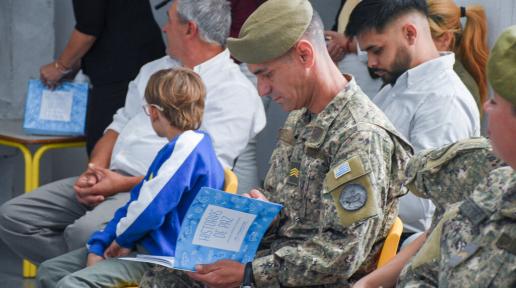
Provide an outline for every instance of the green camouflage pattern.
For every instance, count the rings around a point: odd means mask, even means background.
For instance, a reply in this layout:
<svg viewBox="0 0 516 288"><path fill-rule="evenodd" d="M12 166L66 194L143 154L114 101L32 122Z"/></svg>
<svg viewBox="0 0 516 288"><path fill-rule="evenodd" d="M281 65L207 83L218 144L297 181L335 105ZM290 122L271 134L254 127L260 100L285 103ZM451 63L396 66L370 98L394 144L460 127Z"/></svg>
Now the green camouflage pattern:
<svg viewBox="0 0 516 288"><path fill-rule="evenodd" d="M263 191L269 200L284 205L279 218L270 228L263 240L253 264L253 271L257 287L281 287L288 286L307 287L345 287L375 269L377 258L385 237L397 214L398 198L408 191L403 185L404 169L411 153L411 147L398 134L390 122L359 88L352 78L345 90L338 94L320 114L313 114L304 109L291 112L280 134L279 141L270 161L270 168L266 177ZM332 196L324 187L324 179L339 163L358 156L367 173L348 182L369 183L367 190L372 199L376 199L371 207L374 214L365 218L357 217L356 222L348 226L343 226ZM178 272L168 269L148 271L141 284L141 288L170 287L183 287L172 284L178 276ZM362 215L361 209L348 215ZM333 190L340 192L346 183Z"/></svg>
<svg viewBox="0 0 516 288"><path fill-rule="evenodd" d="M265 255L252 262L257 287L309 286L314 287L345 287L376 268L377 258L385 237L397 214L398 198L407 192L402 185L404 168L410 156L411 148L397 133L389 121L352 80L344 91L337 95L321 113L314 115L304 109L290 114L280 134L279 141L270 161L270 167L264 183L264 192L269 200L284 205L279 221L272 227L262 242L260 254ZM369 181L368 190L376 200L372 213L366 218L357 217L352 225L344 226L337 212L336 204L324 180L341 162L358 156L367 173L334 189L339 192L348 183L363 183L360 179ZM299 169L299 176L293 179L290 174L293 167ZM359 210L348 216L360 215Z"/></svg>
<svg viewBox="0 0 516 288"><path fill-rule="evenodd" d="M434 241L427 241L423 247L430 245L439 245L440 254L415 268L411 265L424 255L417 254L409 265L404 268L397 286L401 287L516 287L516 174L511 167L502 167L491 172L486 181L476 187L473 193L463 201L453 205L457 207L455 217L442 222L442 231L440 237L433 237Z"/></svg>
<svg viewBox="0 0 516 288"><path fill-rule="evenodd" d="M449 205L464 200L466 196L470 195L478 184L485 180L491 171L495 169L506 165L503 161L498 158L493 152L488 139L481 137L477 137L458 141L458 142L435 149L430 149L419 152L411 158L405 171L406 177L405 183L411 192L419 197L426 198L430 198L436 207L432 222L431 231L439 221Z"/></svg>

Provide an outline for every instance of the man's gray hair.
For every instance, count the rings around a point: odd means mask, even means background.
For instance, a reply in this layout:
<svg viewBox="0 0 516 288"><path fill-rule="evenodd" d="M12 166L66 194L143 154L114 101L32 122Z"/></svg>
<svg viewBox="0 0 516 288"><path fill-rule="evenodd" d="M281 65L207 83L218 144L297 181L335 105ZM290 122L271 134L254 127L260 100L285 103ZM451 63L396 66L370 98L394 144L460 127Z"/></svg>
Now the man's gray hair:
<svg viewBox="0 0 516 288"><path fill-rule="evenodd" d="M231 22L231 10L230 3L225 0L179 0L177 6L177 11L179 18L182 22L192 21L196 23L200 32L200 36L204 41L225 46L229 34Z"/></svg>
<svg viewBox="0 0 516 288"><path fill-rule="evenodd" d="M304 33L302 37L310 41L316 48L323 49L327 49L325 40L324 35L324 25L322 20L318 12L314 10L313 13L311 21L309 25Z"/></svg>

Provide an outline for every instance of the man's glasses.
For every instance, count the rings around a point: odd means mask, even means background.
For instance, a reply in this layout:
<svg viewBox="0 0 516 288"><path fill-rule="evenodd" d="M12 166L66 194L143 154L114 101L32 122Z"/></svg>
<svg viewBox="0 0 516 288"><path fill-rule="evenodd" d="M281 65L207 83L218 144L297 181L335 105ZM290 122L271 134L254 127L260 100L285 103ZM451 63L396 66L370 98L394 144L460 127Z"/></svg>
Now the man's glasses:
<svg viewBox="0 0 516 288"><path fill-rule="evenodd" d="M149 116L150 116L150 108L153 107L157 109L158 111L162 112L165 110L162 107L156 104L144 104L146 105L142 105L143 110L146 115Z"/></svg>

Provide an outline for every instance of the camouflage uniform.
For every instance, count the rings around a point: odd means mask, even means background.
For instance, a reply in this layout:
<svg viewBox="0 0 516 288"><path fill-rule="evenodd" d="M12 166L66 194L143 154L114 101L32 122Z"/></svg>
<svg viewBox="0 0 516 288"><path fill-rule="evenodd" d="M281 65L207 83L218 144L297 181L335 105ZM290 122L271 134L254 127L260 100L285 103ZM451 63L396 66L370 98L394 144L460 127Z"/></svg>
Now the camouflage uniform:
<svg viewBox="0 0 516 288"><path fill-rule="evenodd" d="M352 79L344 90L335 97L320 114L315 115L304 109L290 113L284 127L280 132L278 144L271 158L271 166L267 175L263 192L270 200L284 205L279 219L269 230L253 263L253 271L257 287L303 286L322 287L345 287L374 269L383 241L397 214L398 198L406 193L406 189L402 186L403 170L410 155L410 146L400 137L387 119L360 89ZM146 277L142 283L142 287L162 287L151 285L158 283L172 288L179 272L149 272L162 279L154 282Z"/></svg>
<svg viewBox="0 0 516 288"><path fill-rule="evenodd" d="M478 186L472 194L463 201L450 206L450 207L418 253L401 274L398 286L403 287L515 287L516 283L516 174L511 167L502 167L491 172L487 180Z"/></svg>
<svg viewBox="0 0 516 288"><path fill-rule="evenodd" d="M449 205L464 200L466 196L470 195L478 184L485 180L491 171L495 169L507 165L494 154L488 139L481 137L466 139L440 148L421 151L412 157L408 163L405 172L407 178L405 183L411 192L417 196L426 199L430 198L436 207L432 222L431 231L437 224Z"/></svg>

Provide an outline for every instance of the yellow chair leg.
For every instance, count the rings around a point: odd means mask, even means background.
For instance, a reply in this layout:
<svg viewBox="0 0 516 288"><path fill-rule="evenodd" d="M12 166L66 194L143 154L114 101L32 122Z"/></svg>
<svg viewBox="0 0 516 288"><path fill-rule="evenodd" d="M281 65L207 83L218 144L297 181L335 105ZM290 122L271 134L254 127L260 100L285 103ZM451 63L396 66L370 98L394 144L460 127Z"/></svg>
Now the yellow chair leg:
<svg viewBox="0 0 516 288"><path fill-rule="evenodd" d="M32 155L29 149L24 145L19 143L13 142L6 140L0 140L0 144L3 145L19 149L22 153L24 157L25 167L25 193L29 193L34 189L33 180L33 160ZM36 266L27 260L23 260L22 273L23 277L30 278L35 277L36 273Z"/></svg>
<svg viewBox="0 0 516 288"><path fill-rule="evenodd" d="M84 142L61 143L45 144L39 147L36 151L33 157L27 146L16 142L0 139L0 144L3 145L19 149L22 153L24 157L25 167L25 194L30 192L39 186L40 160L45 152L51 149L65 148L80 147L84 146ZM28 260L23 260L22 271L23 278L35 278L37 271L37 267Z"/></svg>
<svg viewBox="0 0 516 288"><path fill-rule="evenodd" d="M32 185L32 187L29 192L38 187L39 187L40 173L40 161L42 157L45 152L51 149L67 148L80 147L84 146L84 142L77 142L73 143L66 143L46 144L39 147L34 154L34 158L32 159L31 172L26 174L30 176ZM37 267L28 260L23 260L23 277L28 278L34 278L37 273Z"/></svg>
<svg viewBox="0 0 516 288"><path fill-rule="evenodd" d="M29 261L24 259L23 262L23 277L26 278L33 278L36 276L37 272L37 267Z"/></svg>

